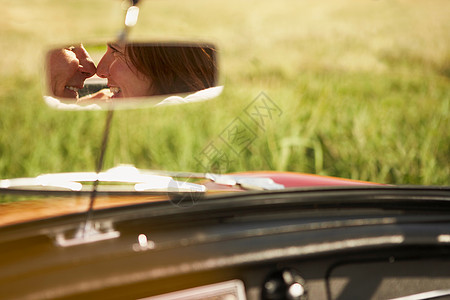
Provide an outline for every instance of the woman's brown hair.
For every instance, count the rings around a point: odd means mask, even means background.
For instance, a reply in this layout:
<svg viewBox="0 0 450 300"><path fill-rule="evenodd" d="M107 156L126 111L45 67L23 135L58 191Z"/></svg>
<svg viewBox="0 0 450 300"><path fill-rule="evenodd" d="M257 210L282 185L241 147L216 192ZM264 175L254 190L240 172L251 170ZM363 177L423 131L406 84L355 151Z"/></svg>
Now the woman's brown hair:
<svg viewBox="0 0 450 300"><path fill-rule="evenodd" d="M125 56L130 63L141 73L148 77L151 82L151 94L156 95L178 93L193 92L215 86L217 78L216 57L216 51L214 47L210 45L159 44L140 44L132 43L125 46Z"/></svg>

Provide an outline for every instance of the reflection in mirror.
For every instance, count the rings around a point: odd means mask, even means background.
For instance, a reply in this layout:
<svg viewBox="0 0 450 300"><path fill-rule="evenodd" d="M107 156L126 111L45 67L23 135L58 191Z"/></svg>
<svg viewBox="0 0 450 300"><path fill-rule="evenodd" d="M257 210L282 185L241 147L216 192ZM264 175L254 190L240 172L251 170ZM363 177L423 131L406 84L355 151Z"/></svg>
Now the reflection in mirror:
<svg viewBox="0 0 450 300"><path fill-rule="evenodd" d="M189 100L206 100L208 94L212 98L220 93L220 89L214 88L217 83L217 73L216 50L212 44L160 43L115 43L97 46L78 44L53 49L48 52L46 64L48 96L44 97L49 105L68 109L75 104L75 107L119 103L127 99L132 99L134 103L143 102L142 99L156 96L160 100L151 102L156 103L164 99L166 103L171 103L170 98L176 103L185 103ZM187 97L180 97L187 94L192 94ZM198 99L194 99L196 95L200 95Z"/></svg>
<svg viewBox="0 0 450 300"><path fill-rule="evenodd" d="M68 98L77 99L79 95L78 91L83 88L85 80L96 74L96 68L94 62L82 44L71 46L50 50L47 56L47 65L48 87L49 91L53 96L61 98Z"/></svg>

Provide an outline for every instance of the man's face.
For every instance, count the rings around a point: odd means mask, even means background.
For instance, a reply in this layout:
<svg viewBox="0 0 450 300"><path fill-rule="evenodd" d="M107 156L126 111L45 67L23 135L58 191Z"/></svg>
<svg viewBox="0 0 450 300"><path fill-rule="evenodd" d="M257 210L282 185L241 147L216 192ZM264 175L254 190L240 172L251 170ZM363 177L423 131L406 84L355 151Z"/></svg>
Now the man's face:
<svg viewBox="0 0 450 300"><path fill-rule="evenodd" d="M50 88L54 96L68 98L78 98L78 90L83 88L85 79L94 75L96 71L96 67L88 53L83 46L80 44L75 46L54 50L50 52L48 57L49 69L49 80Z"/></svg>

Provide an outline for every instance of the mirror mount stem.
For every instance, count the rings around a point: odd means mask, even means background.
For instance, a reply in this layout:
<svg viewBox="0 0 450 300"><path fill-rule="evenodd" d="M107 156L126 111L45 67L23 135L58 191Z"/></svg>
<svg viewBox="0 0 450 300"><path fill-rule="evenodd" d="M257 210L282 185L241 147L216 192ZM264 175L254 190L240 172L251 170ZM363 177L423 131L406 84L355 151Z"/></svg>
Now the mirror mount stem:
<svg viewBox="0 0 450 300"><path fill-rule="evenodd" d="M102 170L103 166L104 158L106 151L109 138L110 128L111 130L111 124L114 112L111 108L107 113L104 131L103 132L103 136L99 155L96 168L96 173L99 174ZM99 182L98 178L94 181L88 209L86 216L86 220L84 225L83 234L82 236L85 237L89 235L88 231L89 231L91 227L90 224L90 220L92 217L95 199Z"/></svg>
<svg viewBox="0 0 450 300"><path fill-rule="evenodd" d="M124 42L127 40L128 34L131 28L135 26L137 22L139 13L139 9L137 6L139 0L132 0L130 6L127 11L125 18L125 26L118 36L118 42ZM113 115L114 110L110 108L107 112L105 127L103 134L102 142L96 168L96 173L99 174L102 170L103 166L104 156L106 152ZM86 220L84 226L82 226L83 230L82 237L86 238L96 232L89 232L92 231L91 220L93 213L94 205L96 197L97 190L99 182L98 177L93 184L92 192L90 198L88 210L86 214Z"/></svg>

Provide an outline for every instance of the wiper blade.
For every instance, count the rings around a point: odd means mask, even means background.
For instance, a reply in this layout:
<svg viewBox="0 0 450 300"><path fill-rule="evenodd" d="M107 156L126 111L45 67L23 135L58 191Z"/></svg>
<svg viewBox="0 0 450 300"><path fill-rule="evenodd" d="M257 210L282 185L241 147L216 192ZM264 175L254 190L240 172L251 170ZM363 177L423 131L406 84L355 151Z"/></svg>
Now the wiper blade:
<svg viewBox="0 0 450 300"><path fill-rule="evenodd" d="M91 185L86 184L98 181L102 183L125 184L128 185L115 185L107 186L107 189L118 191L156 191L173 192L177 193L182 192L206 192L206 186L189 182L176 181L172 177L144 173L132 166L119 166L100 173L90 172L75 172L61 173L45 174L32 178L20 178L0 180L0 189L4 189L19 188L37 190L59 190L80 191L91 190ZM105 190L105 186L99 190Z"/></svg>
<svg viewBox="0 0 450 300"><path fill-rule="evenodd" d="M155 170L146 170L138 169L131 165L122 165L100 173L92 172L74 172L45 174L32 178L20 178L0 180L0 189L9 189L13 188L37 190L57 190L80 191L90 191L93 183L98 180L102 185L98 186L98 191L154 191L177 192L206 192L206 188L204 185L183 181L174 180L174 178L195 179L202 179L209 180L219 185L232 186L239 186L247 190L280 190L285 188L285 186L274 182L271 178L229 174L225 175L210 173L178 172ZM107 185L106 187L105 183L113 183L117 185Z"/></svg>
<svg viewBox="0 0 450 300"><path fill-rule="evenodd" d="M211 180L218 184L227 185L238 185L245 189L252 190L276 190L285 189L284 185L276 183L270 178L262 177L255 177L236 175L220 175L209 173L207 173L205 177Z"/></svg>
<svg viewBox="0 0 450 300"><path fill-rule="evenodd" d="M285 189L284 185L276 183L270 178L264 177L259 177L240 175L229 174L225 175L220 174L208 173L182 172L177 172L154 170L141 170L142 174L162 175L169 176L177 178L182 178L205 179L210 180L217 184L221 185L232 186L238 185L245 189L250 190L278 190Z"/></svg>

